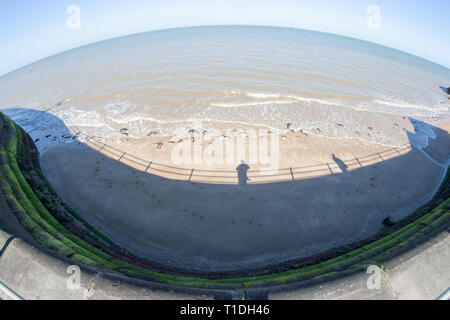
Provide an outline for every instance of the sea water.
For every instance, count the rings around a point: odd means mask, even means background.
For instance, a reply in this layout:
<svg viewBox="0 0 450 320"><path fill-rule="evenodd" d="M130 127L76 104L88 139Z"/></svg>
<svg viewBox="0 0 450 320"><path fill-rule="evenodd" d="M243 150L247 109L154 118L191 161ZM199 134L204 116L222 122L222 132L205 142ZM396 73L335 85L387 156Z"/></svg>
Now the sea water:
<svg viewBox="0 0 450 320"><path fill-rule="evenodd" d="M27 66L0 78L0 107L7 113L32 127L49 125L47 120L27 114L25 110L39 110L41 115L57 116L66 126L79 128L88 134L100 137L119 137L125 131L131 137L140 138L156 132L165 136L188 130L200 122L206 127L232 128L236 126L255 125L277 130L296 130L329 137L358 138L374 144L401 145L406 134L395 119L415 118L430 123L449 120L449 98L441 87L450 86L450 70L446 68L406 53L375 44L340 36L288 28L237 26L217 26L185 28L150 32L105 41L65 52ZM431 130L424 130L429 136Z"/></svg>

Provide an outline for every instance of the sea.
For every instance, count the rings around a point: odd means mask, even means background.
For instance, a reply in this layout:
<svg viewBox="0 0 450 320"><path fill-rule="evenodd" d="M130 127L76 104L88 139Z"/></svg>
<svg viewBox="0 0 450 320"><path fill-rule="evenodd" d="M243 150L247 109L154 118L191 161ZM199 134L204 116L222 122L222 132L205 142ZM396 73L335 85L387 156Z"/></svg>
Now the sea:
<svg viewBox="0 0 450 320"><path fill-rule="evenodd" d="M139 139L157 133L163 135L181 134L200 124L206 128L227 128L256 126L278 131L291 130L333 138L347 138L394 146L404 144L407 134L401 120L419 119L424 126L420 131L425 140L433 135L432 126L450 120L450 100L444 89L450 86L450 69L406 53L376 44L342 36L290 28L250 26L212 26L182 28L148 32L109 40L71 50L31 64L0 78L0 109L30 131L44 129L43 134L61 124L100 138L121 137L125 131L128 137Z"/></svg>

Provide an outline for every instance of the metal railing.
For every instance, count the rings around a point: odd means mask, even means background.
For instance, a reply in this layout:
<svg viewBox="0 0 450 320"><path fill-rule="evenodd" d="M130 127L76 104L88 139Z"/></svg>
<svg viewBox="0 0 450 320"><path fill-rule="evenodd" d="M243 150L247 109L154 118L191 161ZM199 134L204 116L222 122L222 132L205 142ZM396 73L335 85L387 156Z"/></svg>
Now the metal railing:
<svg viewBox="0 0 450 320"><path fill-rule="evenodd" d="M13 300L24 300L23 298L16 293L11 289L5 285L1 280L0 283L0 291L4 293L10 298Z"/></svg>
<svg viewBox="0 0 450 320"><path fill-rule="evenodd" d="M450 286L444 293L437 298L437 300L443 300L441 301L450 300Z"/></svg>

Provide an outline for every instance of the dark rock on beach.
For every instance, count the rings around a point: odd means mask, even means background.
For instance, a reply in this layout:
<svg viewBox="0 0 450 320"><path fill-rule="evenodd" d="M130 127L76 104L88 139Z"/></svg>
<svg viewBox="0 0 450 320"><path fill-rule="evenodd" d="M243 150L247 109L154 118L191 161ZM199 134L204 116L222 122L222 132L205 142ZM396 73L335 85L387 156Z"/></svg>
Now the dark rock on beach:
<svg viewBox="0 0 450 320"><path fill-rule="evenodd" d="M395 226L395 224L391 219L391 217L388 217L382 221L382 224L387 227L391 227Z"/></svg>
<svg viewBox="0 0 450 320"><path fill-rule="evenodd" d="M161 149L163 147L164 143L160 141L161 142L154 143L153 146L158 149Z"/></svg>

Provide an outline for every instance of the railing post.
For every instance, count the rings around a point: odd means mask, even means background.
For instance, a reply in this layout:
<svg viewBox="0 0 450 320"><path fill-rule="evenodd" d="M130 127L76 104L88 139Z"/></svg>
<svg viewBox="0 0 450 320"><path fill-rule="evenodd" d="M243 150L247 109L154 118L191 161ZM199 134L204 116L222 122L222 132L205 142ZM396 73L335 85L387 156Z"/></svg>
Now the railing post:
<svg viewBox="0 0 450 320"><path fill-rule="evenodd" d="M328 162L327 164L329 171L330 169L331 174L334 174Z"/></svg>
<svg viewBox="0 0 450 320"><path fill-rule="evenodd" d="M355 157L355 158L361 167L363 167L359 159L357 158L359 157Z"/></svg>
<svg viewBox="0 0 450 320"><path fill-rule="evenodd" d="M292 168L293 167L290 167L290 171L292 179L292 182L295 182L294 174Z"/></svg>
<svg viewBox="0 0 450 320"><path fill-rule="evenodd" d="M192 177L195 169L192 169L188 182L191 182Z"/></svg>
<svg viewBox="0 0 450 320"><path fill-rule="evenodd" d="M104 145L96 152L99 152L103 150L106 146L106 144L102 144Z"/></svg>
<svg viewBox="0 0 450 320"><path fill-rule="evenodd" d="M147 173L150 168L152 164L152 162L151 160L146 168L145 172Z"/></svg>
<svg viewBox="0 0 450 320"><path fill-rule="evenodd" d="M377 153L379 157L380 157L383 162L384 160L380 153L378 151Z"/></svg>
<svg viewBox="0 0 450 320"><path fill-rule="evenodd" d="M123 154L118 160L119 161L121 161L126 154L126 152L124 153Z"/></svg>

